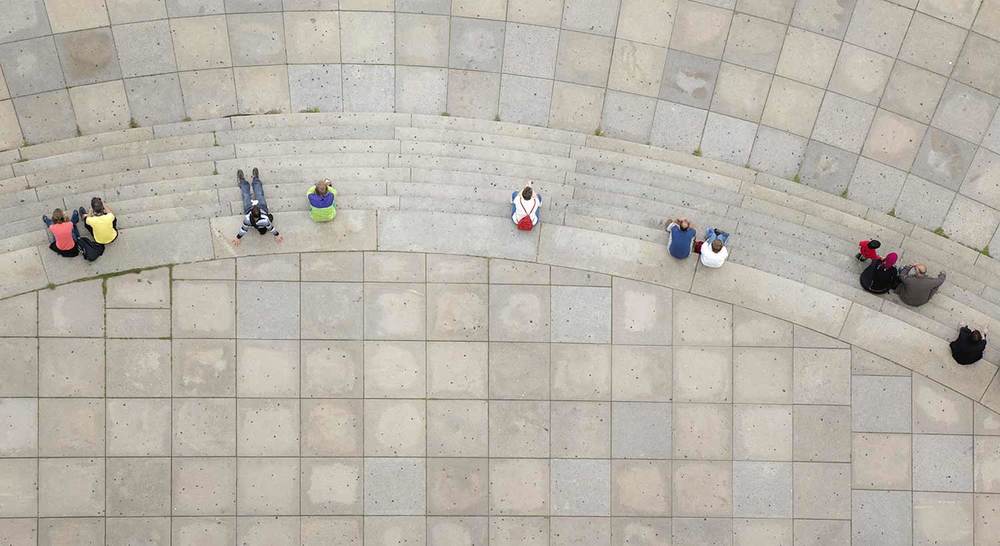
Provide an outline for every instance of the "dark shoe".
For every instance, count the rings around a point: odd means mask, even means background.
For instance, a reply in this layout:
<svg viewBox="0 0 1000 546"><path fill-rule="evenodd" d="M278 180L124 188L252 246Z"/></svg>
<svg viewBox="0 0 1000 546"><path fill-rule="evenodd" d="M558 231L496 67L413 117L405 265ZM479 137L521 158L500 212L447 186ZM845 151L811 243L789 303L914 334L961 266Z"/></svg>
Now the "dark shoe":
<svg viewBox="0 0 1000 546"><path fill-rule="evenodd" d="M258 179L259 177L259 172L257 168L255 166L252 170L252 175L254 179Z"/></svg>
<svg viewBox="0 0 1000 546"><path fill-rule="evenodd" d="M237 179L240 183L241 182L245 181L245 177L243 172L240 168L237 172Z"/></svg>
<svg viewBox="0 0 1000 546"><path fill-rule="evenodd" d="M86 215L86 210L84 207L80 207L78 210L78 211L80 218L84 218Z"/></svg>
<svg viewBox="0 0 1000 546"><path fill-rule="evenodd" d="M42 220L44 224L48 225L50 221L48 216L43 214L42 216Z"/></svg>

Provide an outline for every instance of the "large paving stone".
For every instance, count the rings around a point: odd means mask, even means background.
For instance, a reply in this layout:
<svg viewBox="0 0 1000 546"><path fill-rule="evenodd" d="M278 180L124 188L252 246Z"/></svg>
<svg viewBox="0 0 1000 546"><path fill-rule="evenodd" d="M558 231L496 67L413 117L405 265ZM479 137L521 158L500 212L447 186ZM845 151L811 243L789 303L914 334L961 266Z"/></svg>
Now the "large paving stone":
<svg viewBox="0 0 1000 546"><path fill-rule="evenodd" d="M604 515L610 512L610 461L602 460L584 460L554 459L551 463L551 513L562 515Z"/></svg>
<svg viewBox="0 0 1000 546"><path fill-rule="evenodd" d="M284 22L281 14L273 13L266 14L229 14L226 19L229 36L229 45L234 66L261 65L285 63L286 58L283 26Z"/></svg>
<svg viewBox="0 0 1000 546"><path fill-rule="evenodd" d="M283 21L285 49L289 63L337 63L341 61L340 38L340 21L338 12L285 12ZM291 77L291 67L289 67Z"/></svg>
<svg viewBox="0 0 1000 546"><path fill-rule="evenodd" d="M555 71L555 75L558 80L579 84L603 86L607 83L612 57L614 41L609 38L586 33L563 30L560 35L558 53Z"/></svg>
<svg viewBox="0 0 1000 546"><path fill-rule="evenodd" d="M449 70L447 106L447 112L452 115L485 119L489 119L498 115L498 106L501 80L499 74L468 70Z"/></svg>
<svg viewBox="0 0 1000 546"><path fill-rule="evenodd" d="M602 126L604 131L608 136L636 141L642 141L646 140L651 130L656 104L656 99L613 91L608 91L605 100L605 106L602 117Z"/></svg>
<svg viewBox="0 0 1000 546"><path fill-rule="evenodd" d="M510 122L544 126L547 122L551 103L553 81L546 79L517 76L503 74L501 81L499 115L502 120Z"/></svg>
<svg viewBox="0 0 1000 546"><path fill-rule="evenodd" d="M685 0L681 0L678 4L671 41L671 49L677 49L703 56L717 59L722 57L726 44L726 39L733 15L726 10Z"/></svg>
<svg viewBox="0 0 1000 546"><path fill-rule="evenodd" d="M579 0L565 0L562 21L562 27L574 30L590 32L596 34L611 36L616 33L617 13L620 7L620 0L599 0L595 1Z"/></svg>
<svg viewBox="0 0 1000 546"><path fill-rule="evenodd" d="M555 72L557 45L559 41L559 33L558 29L518 24L512 24L507 27L503 55L503 72L517 75L544 78L552 78Z"/></svg>
<svg viewBox="0 0 1000 546"><path fill-rule="evenodd" d="M733 463L706 461L678 461L673 463L673 474L672 481L673 487L672 514L676 516L720 516L733 510L733 496L732 490L733 478Z"/></svg>
<svg viewBox="0 0 1000 546"><path fill-rule="evenodd" d="M917 12L913 17L899 53L899 59L945 76L950 74L961 51L967 34L964 30L940 19Z"/></svg>
<svg viewBox="0 0 1000 546"><path fill-rule="evenodd" d="M943 77L921 68L904 63L896 63L890 76L886 90L881 103L882 107L923 123L929 123L944 90L947 80Z"/></svg>
<svg viewBox="0 0 1000 546"><path fill-rule="evenodd" d="M341 12L341 31L342 35L341 46L342 61L346 63L360 63L391 64L395 61L394 52L394 15L387 13L363 12Z"/></svg>
<svg viewBox="0 0 1000 546"><path fill-rule="evenodd" d="M1000 93L1000 83L996 76L997 59L996 55L1000 48L1000 42L981 36L975 33L971 33L956 64L954 75L956 79L979 89L984 90L994 95Z"/></svg>
<svg viewBox="0 0 1000 546"><path fill-rule="evenodd" d="M813 127L822 104L824 95L823 90L785 78L775 77L772 82L762 114L761 122L766 125L787 131L803 137L807 137L812 134Z"/></svg>
<svg viewBox="0 0 1000 546"><path fill-rule="evenodd" d="M863 153L867 156L902 170L909 170L916 156L926 130L926 126L884 110L878 110L876 114L866 141Z"/></svg>
<svg viewBox="0 0 1000 546"><path fill-rule="evenodd" d="M773 73L777 65L786 29L783 25L764 19L743 15L735 16L725 46L724 60L757 70Z"/></svg>
<svg viewBox="0 0 1000 546"><path fill-rule="evenodd" d="M0 45L0 64L11 96L18 97L52 90L64 87L65 82L54 40L50 37L44 37L7 44Z"/></svg>
<svg viewBox="0 0 1000 546"><path fill-rule="evenodd" d="M201 70L233 66L229 44L228 31L225 17L213 15L209 16L171 19L171 34L178 67L181 70Z"/></svg>
<svg viewBox="0 0 1000 546"><path fill-rule="evenodd" d="M176 71L176 65L173 54L173 47L167 20L155 21L114 26L113 31L122 75L126 77L144 76Z"/></svg>
<svg viewBox="0 0 1000 546"><path fill-rule="evenodd" d="M140 125L150 125L181 120L186 115L179 80L177 74L167 74L160 76L153 76L129 79L125 80L125 90L132 116Z"/></svg>
<svg viewBox="0 0 1000 546"><path fill-rule="evenodd" d="M500 70L503 55L504 33L504 25L500 22L460 18L453 18L451 22L451 41L449 67L460 69L496 72Z"/></svg>
<svg viewBox="0 0 1000 546"><path fill-rule="evenodd" d="M447 111L447 100L448 70L443 68L414 67L396 66L396 74L395 103L397 112L407 112L434 115ZM544 119L540 124L546 124Z"/></svg>
<svg viewBox="0 0 1000 546"><path fill-rule="evenodd" d="M7 8L8 14L0 25L0 42L10 42L49 34L51 29L43 0L29 0L31 1L11 3Z"/></svg>
<svg viewBox="0 0 1000 546"><path fill-rule="evenodd" d="M899 218L909 221L930 230L941 227L951 203L954 198L954 192L910 174L907 178L896 206L896 213Z"/></svg>
<svg viewBox="0 0 1000 546"><path fill-rule="evenodd" d="M712 110L724 114L755 122L760 121L772 78L769 74L723 62L716 84L714 97L712 101Z"/></svg>
<svg viewBox="0 0 1000 546"><path fill-rule="evenodd" d="M89 134L124 129L128 128L132 118L123 82L119 81L112 81L103 83L72 88L69 91L70 97L76 117L76 123L79 131Z"/></svg>
<svg viewBox="0 0 1000 546"><path fill-rule="evenodd" d="M831 93L827 93L818 114L812 136L816 140L855 153L860 152L864 143L876 111L874 107L844 96Z"/></svg>
<svg viewBox="0 0 1000 546"><path fill-rule="evenodd" d="M861 0L857 4L845 37L845 41L894 57L897 55L914 12L902 7L880 0Z"/></svg>
<svg viewBox="0 0 1000 546"><path fill-rule="evenodd" d="M255 114L282 112L290 111L289 85L287 71L284 66L266 66L264 67L238 67L234 69L235 85L240 91L237 95L237 108L240 113Z"/></svg>
<svg viewBox="0 0 1000 546"><path fill-rule="evenodd" d="M814 140L807 145L800 172L803 183L830 193L838 193L847 188L858 160L857 154Z"/></svg>
<svg viewBox="0 0 1000 546"><path fill-rule="evenodd" d="M757 127L756 123L745 120L710 112L707 119L701 145L702 151L706 156L738 164L746 164L750 156Z"/></svg>
<svg viewBox="0 0 1000 546"><path fill-rule="evenodd" d="M834 2L827 2L823 0L807 0L796 5L791 21L793 25L839 39L843 39L848 28L855 5L855 0L838 0Z"/></svg>
<svg viewBox="0 0 1000 546"><path fill-rule="evenodd" d="M840 46L839 42L831 38L809 31L790 28L784 41L776 70L776 74L818 87L825 88L829 81L835 66Z"/></svg>
<svg viewBox="0 0 1000 546"><path fill-rule="evenodd" d="M855 491L853 500L852 519L853 541L863 543L876 542L882 544L912 544L912 500L910 491Z"/></svg>
<svg viewBox="0 0 1000 546"><path fill-rule="evenodd" d="M667 101L659 100L657 104L650 136L650 144L670 149L686 151L698 148L707 116L707 111Z"/></svg>

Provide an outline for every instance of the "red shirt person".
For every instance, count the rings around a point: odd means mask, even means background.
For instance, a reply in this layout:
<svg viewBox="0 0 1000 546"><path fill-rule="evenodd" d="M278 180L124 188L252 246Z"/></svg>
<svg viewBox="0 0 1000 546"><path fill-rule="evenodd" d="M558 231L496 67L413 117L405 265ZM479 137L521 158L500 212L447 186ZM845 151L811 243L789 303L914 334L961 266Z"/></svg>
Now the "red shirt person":
<svg viewBox="0 0 1000 546"><path fill-rule="evenodd" d="M875 260L881 259L877 251L881 244L878 240L863 240L859 242L859 252L856 256L858 261Z"/></svg>

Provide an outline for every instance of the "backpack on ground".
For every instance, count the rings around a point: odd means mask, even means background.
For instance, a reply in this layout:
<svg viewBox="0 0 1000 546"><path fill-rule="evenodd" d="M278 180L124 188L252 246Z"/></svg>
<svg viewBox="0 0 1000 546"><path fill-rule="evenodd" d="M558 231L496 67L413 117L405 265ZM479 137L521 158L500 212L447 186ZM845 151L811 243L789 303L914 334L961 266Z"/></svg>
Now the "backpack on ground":
<svg viewBox="0 0 1000 546"><path fill-rule="evenodd" d="M77 244L85 260L93 262L97 260L104 253L105 245L96 242L90 239L80 237L77 242Z"/></svg>

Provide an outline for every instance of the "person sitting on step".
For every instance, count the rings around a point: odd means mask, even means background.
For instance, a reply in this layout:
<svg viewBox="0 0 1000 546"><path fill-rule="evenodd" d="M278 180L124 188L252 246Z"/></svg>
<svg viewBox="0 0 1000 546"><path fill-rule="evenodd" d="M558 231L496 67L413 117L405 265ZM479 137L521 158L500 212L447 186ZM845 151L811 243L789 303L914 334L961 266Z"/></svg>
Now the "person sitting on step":
<svg viewBox="0 0 1000 546"><path fill-rule="evenodd" d="M56 208L53 212L51 218L45 215L41 217L47 228L46 233L50 243L49 248L61 256L71 258L79 255L79 250L77 246L79 235L77 224L80 218L78 210L74 210L69 221L65 218L63 209Z"/></svg>
<svg viewBox="0 0 1000 546"><path fill-rule="evenodd" d="M238 247L242 238L251 228L255 229L262 235L271 232L279 244L284 240L273 223L273 216L268 210L263 188L259 176L258 168L252 168L252 183L247 182L242 170L237 171L238 184L241 190L244 215L243 222L233 242ZM251 194L251 183L253 193Z"/></svg>
<svg viewBox="0 0 1000 546"><path fill-rule="evenodd" d="M85 226L92 235L95 242L104 245L110 244L115 241L118 235L117 226L117 220L111 208L106 205L100 197L93 197L91 201L91 210L89 214L82 206L78 209L79 216L83 221Z"/></svg>
<svg viewBox="0 0 1000 546"><path fill-rule="evenodd" d="M706 231L706 239L701 246L701 264L710 268L721 268L728 256L728 250L724 245L728 241L729 233L709 227Z"/></svg>
<svg viewBox="0 0 1000 546"><path fill-rule="evenodd" d="M520 192L514 191L511 196L511 216L514 223L519 230L530 231L540 220L540 207L542 200L541 195L534 191L532 182L529 182Z"/></svg>
<svg viewBox="0 0 1000 546"><path fill-rule="evenodd" d="M895 266L898 256L895 252L887 254L885 258L873 260L865 270L861 273L859 281L862 288L870 293L879 294L884 294L896 288L899 284L899 277L897 269Z"/></svg>
<svg viewBox="0 0 1000 546"><path fill-rule="evenodd" d="M952 355L956 362L962 365L970 365L982 359L985 349L987 343L985 338L987 333L986 331L972 330L966 325L962 323L957 339L949 343Z"/></svg>
<svg viewBox="0 0 1000 546"><path fill-rule="evenodd" d="M318 222L325 222L332 221L336 215L336 206L335 199L337 192L332 186L329 179L324 179L313 186L307 191L307 196L310 206L310 215L313 221Z"/></svg>
<svg viewBox="0 0 1000 546"><path fill-rule="evenodd" d="M856 259L861 262L869 260L876 260L881 259L877 251L877 250L881 245L880 241L874 239L870 240L863 240L859 242L859 251L856 255Z"/></svg>
<svg viewBox="0 0 1000 546"><path fill-rule="evenodd" d="M927 303L945 281L946 273L942 271L935 277L928 277L926 265L918 263L903 267L900 271L900 284L896 287L895 292L904 303L911 306L919 306Z"/></svg>
<svg viewBox="0 0 1000 546"><path fill-rule="evenodd" d="M696 231L691 225L688 219L684 218L669 221L671 222L665 227L670 237L668 248L670 255L678 259L685 259L690 255L693 241L696 235Z"/></svg>

